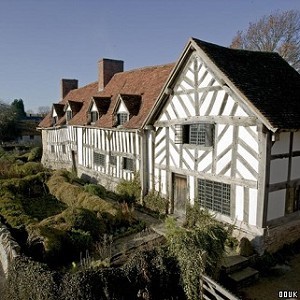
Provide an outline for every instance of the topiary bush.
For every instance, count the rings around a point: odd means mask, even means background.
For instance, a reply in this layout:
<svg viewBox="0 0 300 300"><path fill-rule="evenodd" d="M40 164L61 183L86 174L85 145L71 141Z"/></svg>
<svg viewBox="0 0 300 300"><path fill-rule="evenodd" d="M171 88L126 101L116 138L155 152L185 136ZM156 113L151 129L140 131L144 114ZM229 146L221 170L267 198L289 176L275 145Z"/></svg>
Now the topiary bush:
<svg viewBox="0 0 300 300"><path fill-rule="evenodd" d="M50 270L46 265L34 261L26 257L20 256L15 259L12 263L9 268L5 294L1 294L4 298L4 300L51 300L57 300L59 296L59 285L60 277L58 273Z"/></svg>
<svg viewBox="0 0 300 300"><path fill-rule="evenodd" d="M121 180L121 181L116 187L116 191L119 197L119 201L121 202L125 202L129 204L134 203L132 202L137 202L140 200L141 192L140 178L139 173L135 173L133 179L129 181L125 180Z"/></svg>
<svg viewBox="0 0 300 300"><path fill-rule="evenodd" d="M144 204L145 207L159 214L163 215L168 213L168 209L169 201L166 199L160 196L158 192L152 191L145 196L143 200Z"/></svg>
<svg viewBox="0 0 300 300"><path fill-rule="evenodd" d="M92 195L93 195L97 196L101 198L105 198L107 196L107 192L105 188L103 186L95 184L87 184L84 186L84 190Z"/></svg>
<svg viewBox="0 0 300 300"><path fill-rule="evenodd" d="M28 155L27 159L29 162L36 161L40 161L42 157L42 153L43 153L42 147L35 147L34 149L33 147Z"/></svg>

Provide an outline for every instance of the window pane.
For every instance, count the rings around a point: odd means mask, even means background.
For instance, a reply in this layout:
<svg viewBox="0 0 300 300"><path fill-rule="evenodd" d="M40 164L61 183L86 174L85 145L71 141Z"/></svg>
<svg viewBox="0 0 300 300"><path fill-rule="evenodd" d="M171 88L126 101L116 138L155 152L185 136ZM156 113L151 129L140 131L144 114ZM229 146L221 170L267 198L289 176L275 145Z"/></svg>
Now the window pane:
<svg viewBox="0 0 300 300"><path fill-rule="evenodd" d="M101 153L94 152L94 165L99 166L105 166L105 155L103 154L99 154Z"/></svg>
<svg viewBox="0 0 300 300"><path fill-rule="evenodd" d="M112 165L116 165L116 157L117 156L111 155L109 157L109 163Z"/></svg>
<svg viewBox="0 0 300 300"><path fill-rule="evenodd" d="M190 144L205 145L206 137L206 135L205 124L191 124L190 127L189 138Z"/></svg>
<svg viewBox="0 0 300 300"><path fill-rule="evenodd" d="M129 158L123 158L123 169L131 171L134 171L134 160Z"/></svg>
<svg viewBox="0 0 300 300"><path fill-rule="evenodd" d="M226 215L230 215L230 185L228 184L201 179L198 179L198 190L199 202L200 206L220 213Z"/></svg>
<svg viewBox="0 0 300 300"><path fill-rule="evenodd" d="M98 119L98 112L94 111L92 111L91 114L91 123L93 123L97 121Z"/></svg>
<svg viewBox="0 0 300 300"><path fill-rule="evenodd" d="M126 113L119 113L118 116L118 125L122 125L128 121L128 114Z"/></svg>

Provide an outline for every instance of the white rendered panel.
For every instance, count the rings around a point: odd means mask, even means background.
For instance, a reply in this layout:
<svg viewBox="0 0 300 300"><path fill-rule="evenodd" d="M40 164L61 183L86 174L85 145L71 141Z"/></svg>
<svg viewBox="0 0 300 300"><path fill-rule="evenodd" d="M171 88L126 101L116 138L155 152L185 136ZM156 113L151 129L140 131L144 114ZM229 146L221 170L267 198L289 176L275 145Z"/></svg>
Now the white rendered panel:
<svg viewBox="0 0 300 300"><path fill-rule="evenodd" d="M284 216L285 208L285 201L286 189L278 191L270 193L269 192L268 204L267 221L274 219L279 218Z"/></svg>
<svg viewBox="0 0 300 300"><path fill-rule="evenodd" d="M254 180L258 179L253 175L252 174L245 166L246 165L242 164L238 159L237 161L237 165L236 163L237 170L241 175L243 179Z"/></svg>
<svg viewBox="0 0 300 300"><path fill-rule="evenodd" d="M165 170L161 170L161 191L163 194L167 194L166 187L167 174Z"/></svg>
<svg viewBox="0 0 300 300"><path fill-rule="evenodd" d="M249 163L254 170L254 171L258 172L258 168L259 162L258 164L258 159L256 158L249 152L243 147L240 145L239 144L237 150L240 155Z"/></svg>
<svg viewBox="0 0 300 300"><path fill-rule="evenodd" d="M245 117L249 116L239 105L235 113L235 116L245 116Z"/></svg>
<svg viewBox="0 0 300 300"><path fill-rule="evenodd" d="M233 138L233 126L229 126L225 133L222 137L221 140L218 141L217 148L217 156L221 154L228 146L232 144ZM220 124L216 127L218 128L218 132L217 135L219 136L222 132L225 127L225 125Z"/></svg>
<svg viewBox="0 0 300 300"><path fill-rule="evenodd" d="M227 100L226 101L225 99L226 103L223 113L221 114L225 116L230 116L232 111L232 109L234 105L235 101L230 97L232 96L228 96Z"/></svg>
<svg viewBox="0 0 300 300"><path fill-rule="evenodd" d="M94 101L91 109L92 112L97 112L98 110L97 111L97 107Z"/></svg>
<svg viewBox="0 0 300 300"><path fill-rule="evenodd" d="M271 185L273 183L283 182L287 180L288 172L288 159L277 159L271 161L270 174L270 181Z"/></svg>
<svg viewBox="0 0 300 300"><path fill-rule="evenodd" d="M241 186L236 186L236 190L235 209L235 216L237 220L242 221L243 221L244 209L244 188Z"/></svg>
<svg viewBox="0 0 300 300"><path fill-rule="evenodd" d="M216 174L220 174L220 173L225 167L227 165L232 161L232 150L229 150L222 158L217 160L216 167ZM229 168L229 173L231 169L232 168Z"/></svg>
<svg viewBox="0 0 300 300"><path fill-rule="evenodd" d="M191 205L194 205L195 195L195 177L193 176L188 176L188 185L189 197L188 201L189 200Z"/></svg>
<svg viewBox="0 0 300 300"><path fill-rule="evenodd" d="M293 157L292 160L292 168L291 177L292 181L294 179L300 178L300 157Z"/></svg>
<svg viewBox="0 0 300 300"><path fill-rule="evenodd" d="M256 225L257 219L256 217L257 213L257 190L255 189L249 189L249 224L252 225Z"/></svg>
<svg viewBox="0 0 300 300"><path fill-rule="evenodd" d="M271 149L271 153L272 155L279 154L287 153L289 152L290 134L289 132L284 132L279 134L279 140L275 141Z"/></svg>
<svg viewBox="0 0 300 300"><path fill-rule="evenodd" d="M125 105L123 101L120 101L119 107L118 108L117 113L125 112L128 113L127 107Z"/></svg>
<svg viewBox="0 0 300 300"><path fill-rule="evenodd" d="M300 132L298 131L299 132L294 132L293 147L293 151L300 151Z"/></svg>
<svg viewBox="0 0 300 300"><path fill-rule="evenodd" d="M198 171L202 171L206 169L208 166L212 164L212 152L211 152L207 154L199 163ZM210 169L205 172L207 173L211 173L211 168L208 168Z"/></svg>
<svg viewBox="0 0 300 300"><path fill-rule="evenodd" d="M82 165L83 163L82 158L83 154L82 151L83 143L82 139L83 135L82 132L82 128L77 128L77 146L78 160L78 164Z"/></svg>
<svg viewBox="0 0 300 300"><path fill-rule="evenodd" d="M177 113L181 118L186 117L187 117L186 113L182 106L181 102L176 95L174 98L173 96L172 102L173 100L173 104L176 109Z"/></svg>

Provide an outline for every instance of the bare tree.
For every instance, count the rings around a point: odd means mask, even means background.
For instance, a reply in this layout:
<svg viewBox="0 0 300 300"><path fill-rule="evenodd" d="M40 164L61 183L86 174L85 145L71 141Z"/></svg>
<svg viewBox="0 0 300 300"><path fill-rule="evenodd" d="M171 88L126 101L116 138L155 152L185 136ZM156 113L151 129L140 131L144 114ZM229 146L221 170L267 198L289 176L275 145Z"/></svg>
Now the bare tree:
<svg viewBox="0 0 300 300"><path fill-rule="evenodd" d="M238 31L236 35L233 39L230 47L235 48L260 51L277 52L299 72L300 70L300 12L295 10L288 10L290 11L276 12L268 16L267 15L263 16L260 20L255 23L250 22L247 31Z"/></svg>
<svg viewBox="0 0 300 300"><path fill-rule="evenodd" d="M41 116L46 116L50 111L50 107L46 106L42 106L38 107L38 110L39 114L43 115Z"/></svg>

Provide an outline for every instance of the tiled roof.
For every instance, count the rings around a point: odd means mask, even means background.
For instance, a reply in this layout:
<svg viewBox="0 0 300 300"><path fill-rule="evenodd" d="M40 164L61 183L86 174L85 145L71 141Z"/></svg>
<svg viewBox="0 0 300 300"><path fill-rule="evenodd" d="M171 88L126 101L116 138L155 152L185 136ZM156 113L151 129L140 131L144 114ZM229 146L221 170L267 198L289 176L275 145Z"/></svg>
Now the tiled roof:
<svg viewBox="0 0 300 300"><path fill-rule="evenodd" d="M277 53L265 52L260 52L232 49L223 47L202 41L194 38L193 40L206 54L209 58L247 98L269 122L273 128L290 129L296 129L300 128L300 74L296 71L283 59Z"/></svg>
<svg viewBox="0 0 300 300"><path fill-rule="evenodd" d="M120 96L122 99L131 116L133 115L137 115L139 111L142 98L142 96L140 95L135 95L121 94Z"/></svg>
<svg viewBox="0 0 300 300"><path fill-rule="evenodd" d="M147 67L119 73L115 74L106 86L103 91L99 92L98 89L98 83L95 82L84 87L70 91L60 103L61 104L65 104L69 101L82 102L81 110L67 123L71 125L87 125L88 119L88 112L93 96L96 101L96 106L99 101L95 99L104 98L111 99L110 103L105 103L110 105L107 110L93 126L109 128L113 127L115 123L115 119L113 113L114 108L119 95L140 95L141 97L139 110L132 107L130 109L136 113L123 127L128 128L140 128L144 120L148 115L152 108L154 103L169 75L174 65L173 64L159 66ZM51 127L52 125L51 114L48 114L45 118L39 125L39 127Z"/></svg>
<svg viewBox="0 0 300 300"><path fill-rule="evenodd" d="M111 101L110 97L93 97L93 99L97 108L98 112L100 116L107 113L107 111L110 105Z"/></svg>
<svg viewBox="0 0 300 300"><path fill-rule="evenodd" d="M115 122L114 115L114 109L119 96L123 94L132 95L141 95L140 107L137 114L131 118L128 122L123 125L124 128L140 128L143 122L151 110L156 100L174 65L175 64L169 64L160 66L148 67L134 70L115 74L105 88L105 90L98 95L111 95L112 102L107 113L100 118L95 124L101 127L113 127Z"/></svg>

